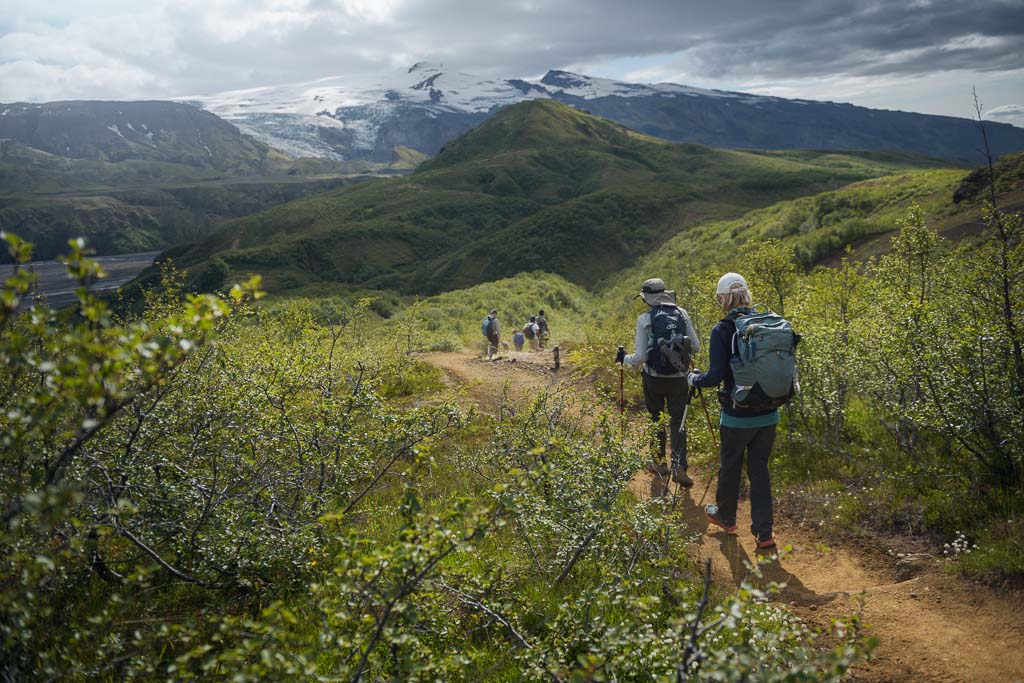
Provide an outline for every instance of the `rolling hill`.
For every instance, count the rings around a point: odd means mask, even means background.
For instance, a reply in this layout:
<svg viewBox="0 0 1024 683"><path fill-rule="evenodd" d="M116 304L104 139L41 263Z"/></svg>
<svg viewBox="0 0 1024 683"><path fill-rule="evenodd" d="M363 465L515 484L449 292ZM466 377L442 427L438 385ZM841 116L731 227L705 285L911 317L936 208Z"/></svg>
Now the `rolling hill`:
<svg viewBox="0 0 1024 683"><path fill-rule="evenodd" d="M478 128L452 142L408 177L366 183L283 205L227 224L213 238L166 254L188 270L194 288L215 290L231 279L252 272L262 273L270 291L294 290L325 283L430 295L541 268L588 287L694 224L740 216L751 209L910 168L942 166L941 162L908 155L882 153L758 152L724 150L657 140L551 100L539 99L507 107Z"/></svg>

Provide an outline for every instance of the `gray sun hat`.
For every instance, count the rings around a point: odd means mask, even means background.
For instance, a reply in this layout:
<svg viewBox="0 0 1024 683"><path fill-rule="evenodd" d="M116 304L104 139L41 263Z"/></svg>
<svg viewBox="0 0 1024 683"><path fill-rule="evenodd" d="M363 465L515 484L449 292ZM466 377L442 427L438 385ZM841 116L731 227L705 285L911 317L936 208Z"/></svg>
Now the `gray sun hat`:
<svg viewBox="0 0 1024 683"><path fill-rule="evenodd" d="M676 303L675 291L671 290L666 290L664 281L659 278L652 278L644 281L639 297L650 306L671 305Z"/></svg>

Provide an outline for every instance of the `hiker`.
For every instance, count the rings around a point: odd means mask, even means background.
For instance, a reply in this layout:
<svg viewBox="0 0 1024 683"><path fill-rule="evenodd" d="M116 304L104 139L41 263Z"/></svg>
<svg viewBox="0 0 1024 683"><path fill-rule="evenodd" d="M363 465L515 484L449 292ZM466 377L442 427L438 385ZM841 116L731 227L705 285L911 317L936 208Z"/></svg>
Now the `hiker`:
<svg viewBox="0 0 1024 683"><path fill-rule="evenodd" d="M522 331L526 339L529 343L531 351L535 351L538 350L538 340L540 329L536 322L536 316L530 316L529 320L523 327Z"/></svg>
<svg viewBox="0 0 1024 683"><path fill-rule="evenodd" d="M516 352L521 352L525 341L525 336L521 330L516 330L513 335L513 344Z"/></svg>
<svg viewBox="0 0 1024 683"><path fill-rule="evenodd" d="M550 333L548 323L545 317L545 313L543 309L540 309L535 321L539 329L538 342L539 349L544 349L545 343L550 336Z"/></svg>
<svg viewBox="0 0 1024 683"><path fill-rule="evenodd" d="M687 377L688 385L697 388L721 387L718 392L720 404L720 464L716 494L716 505L705 508L708 521L730 533L736 532L736 516L743 463L746 454L748 479L750 483L751 531L755 536L758 551L772 551L777 546L773 534L773 507L769 468L769 461L779 420L778 408L758 409L739 407L734 399L736 383L731 362L738 318L752 314L752 295L744 278L737 273L727 273L720 278L716 291L716 297L725 317L714 325L710 339L710 366L707 372L692 371Z"/></svg>
<svg viewBox="0 0 1024 683"><path fill-rule="evenodd" d="M621 346L615 362L636 367L643 366L642 381L645 405L653 421L657 424L666 408L670 418L671 469L666 466L666 434L663 426L657 431L658 457L647 466L649 471L664 479L670 474L674 482L690 488L694 481L688 476L687 441L683 420L689 399L689 390L686 379L691 357L700 349L700 341L686 311L677 305L674 291L666 290L664 280L653 278L644 281L639 295L650 308L636 320L635 352L627 356Z"/></svg>
<svg viewBox="0 0 1024 683"><path fill-rule="evenodd" d="M489 361L497 354L500 343L500 330L496 309L492 309L482 323L482 333L488 339L487 352L487 357Z"/></svg>

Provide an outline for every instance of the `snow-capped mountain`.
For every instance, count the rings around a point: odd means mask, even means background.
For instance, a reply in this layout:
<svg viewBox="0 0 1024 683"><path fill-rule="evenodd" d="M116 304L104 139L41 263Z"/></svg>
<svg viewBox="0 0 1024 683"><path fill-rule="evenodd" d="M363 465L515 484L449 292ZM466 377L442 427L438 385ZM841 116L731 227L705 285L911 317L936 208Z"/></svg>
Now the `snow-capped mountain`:
<svg viewBox="0 0 1024 683"><path fill-rule="evenodd" d="M589 100L611 97L629 98L658 96L667 97L686 96L740 99L749 102L771 99L776 99L762 96L724 91L703 89L670 83L648 84L637 84L587 76L559 70L551 70L541 79L540 84L546 91L557 96L578 98Z"/></svg>
<svg viewBox="0 0 1024 683"><path fill-rule="evenodd" d="M446 69L440 64L423 62L387 74L339 76L285 86L255 88L184 99L227 120L246 133L290 155L390 161L396 147L408 147L433 155L448 141L469 130L502 107L528 99L550 98L571 104L650 135L718 147L775 149L794 148L892 150L914 152L976 163L976 129L970 120L863 108L847 104L788 99L690 87L671 83L637 84L553 70L538 81L518 79L489 79ZM997 153L1024 149L1024 130L1004 124L988 123Z"/></svg>
<svg viewBox="0 0 1024 683"><path fill-rule="evenodd" d="M227 92L217 95L186 99L233 123L247 133L294 156L313 156L344 159L361 158L388 160L395 146L409 146L433 155L445 141L476 125L491 112L506 105L548 95L543 88L522 81L485 79L465 73L445 71L443 65L420 62L411 67L376 78L363 76L333 77L286 86L257 88Z"/></svg>

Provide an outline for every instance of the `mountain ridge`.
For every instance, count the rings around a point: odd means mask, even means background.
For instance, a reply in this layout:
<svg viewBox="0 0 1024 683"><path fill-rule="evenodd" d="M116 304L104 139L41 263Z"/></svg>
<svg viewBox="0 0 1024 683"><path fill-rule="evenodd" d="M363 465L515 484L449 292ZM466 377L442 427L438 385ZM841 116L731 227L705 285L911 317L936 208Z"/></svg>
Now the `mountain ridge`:
<svg viewBox="0 0 1024 683"><path fill-rule="evenodd" d="M641 132L671 140L735 149L802 149L806 148L904 151L945 158L973 165L977 163L976 123L968 119L911 112L871 109L850 104L797 99L698 88L671 83L641 84L593 77L562 70L550 70L539 80L512 78L484 78L445 69L443 65L422 62L390 74L331 77L315 81L189 98L190 102L207 109L238 125L240 129L281 150L331 158L387 160L392 147L400 144L432 155L450 140L481 123L503 107L529 99L552 99L581 108ZM1024 129L987 120L993 151L998 155L1024 149Z"/></svg>
<svg viewBox="0 0 1024 683"><path fill-rule="evenodd" d="M276 150L242 134L237 127L210 112L174 102L160 101L140 101L128 102L83 100L32 104L23 103L0 104L0 139L9 139L58 157L113 162L135 159L178 164L223 173L253 175L283 168L290 160Z"/></svg>

